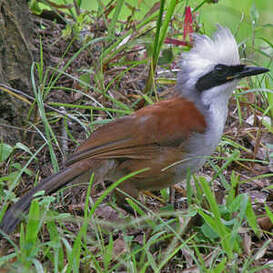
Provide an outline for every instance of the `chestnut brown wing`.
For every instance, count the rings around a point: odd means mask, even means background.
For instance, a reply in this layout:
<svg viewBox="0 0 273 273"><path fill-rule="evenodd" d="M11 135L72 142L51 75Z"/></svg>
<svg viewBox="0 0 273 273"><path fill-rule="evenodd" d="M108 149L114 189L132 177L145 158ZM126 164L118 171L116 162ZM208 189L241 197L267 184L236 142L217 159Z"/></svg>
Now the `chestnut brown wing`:
<svg viewBox="0 0 273 273"><path fill-rule="evenodd" d="M66 167L78 161L89 158L91 159L124 158L147 159L151 158L153 154L157 154L162 147L180 146L193 132L197 132L201 133L205 131L206 127L206 123L204 117L191 101L180 98L173 98L143 108L133 114L116 120L100 127L83 143L77 149L66 162Z"/></svg>

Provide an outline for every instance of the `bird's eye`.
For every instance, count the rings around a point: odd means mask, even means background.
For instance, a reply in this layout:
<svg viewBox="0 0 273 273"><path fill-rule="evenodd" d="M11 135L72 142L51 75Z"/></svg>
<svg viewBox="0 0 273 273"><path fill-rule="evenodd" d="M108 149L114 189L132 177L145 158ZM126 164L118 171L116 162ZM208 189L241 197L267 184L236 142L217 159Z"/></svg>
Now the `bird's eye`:
<svg viewBox="0 0 273 273"><path fill-rule="evenodd" d="M222 75L226 74L227 70L226 68L228 68L224 65L219 64L215 66L214 69L214 70L217 74L218 75Z"/></svg>

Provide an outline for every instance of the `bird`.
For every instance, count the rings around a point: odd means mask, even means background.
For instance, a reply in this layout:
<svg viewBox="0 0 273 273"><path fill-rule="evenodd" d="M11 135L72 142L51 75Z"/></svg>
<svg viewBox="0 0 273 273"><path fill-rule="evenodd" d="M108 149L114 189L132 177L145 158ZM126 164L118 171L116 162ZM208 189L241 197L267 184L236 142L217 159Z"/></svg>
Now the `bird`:
<svg viewBox="0 0 273 273"><path fill-rule="evenodd" d="M270 71L267 68L247 65L240 62L238 47L237 43L229 28L218 25L217 29L212 37L202 34L193 34L193 47L187 52L182 53L180 61L180 69L177 74L177 81L173 97L142 108L129 115L114 120L96 129L69 157L60 171L44 179L8 209L0 224L0 230L7 234L11 234L22 219L22 215L26 214L36 192L43 191L48 195L54 193L69 183L88 182L93 173L95 182L100 181L116 181L133 172L144 170L118 184L119 189L132 197L137 198L140 191L161 189L183 181L188 171L194 173L202 167L208 158L215 150L221 139L228 114L228 103L233 91L240 80L245 77L261 74ZM119 192L117 196L118 205L126 206L125 195Z"/></svg>

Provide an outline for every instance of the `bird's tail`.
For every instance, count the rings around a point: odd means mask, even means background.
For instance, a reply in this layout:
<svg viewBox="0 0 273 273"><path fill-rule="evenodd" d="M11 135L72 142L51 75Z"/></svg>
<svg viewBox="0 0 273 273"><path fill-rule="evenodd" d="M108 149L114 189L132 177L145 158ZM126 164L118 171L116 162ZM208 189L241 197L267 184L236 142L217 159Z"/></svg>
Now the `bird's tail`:
<svg viewBox="0 0 273 273"><path fill-rule="evenodd" d="M91 173L92 168L86 160L85 162L77 162L70 166L65 168L57 173L43 180L35 187L28 192L17 202L8 209L3 218L0 224L0 230L8 234L14 231L18 223L22 220L22 216L27 212L34 197L32 196L36 193L44 190L45 194L49 194L53 193L70 182L88 171Z"/></svg>

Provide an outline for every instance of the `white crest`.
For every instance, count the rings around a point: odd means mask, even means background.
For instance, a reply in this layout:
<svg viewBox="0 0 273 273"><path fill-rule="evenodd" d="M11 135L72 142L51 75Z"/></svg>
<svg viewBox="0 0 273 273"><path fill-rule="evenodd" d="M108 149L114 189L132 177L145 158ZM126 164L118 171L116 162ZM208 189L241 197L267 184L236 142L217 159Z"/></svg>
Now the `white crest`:
<svg viewBox="0 0 273 273"><path fill-rule="evenodd" d="M191 51L185 57L187 61L192 60L190 61L195 63L196 59L211 63L218 64L234 65L238 65L240 61L237 43L234 37L228 28L218 25L218 30L214 34L212 39L205 35L193 34L194 40L194 45Z"/></svg>
<svg viewBox="0 0 273 273"><path fill-rule="evenodd" d="M206 35L193 34L194 42L193 48L188 52L182 54L181 63L180 61L181 70L178 76L178 83L188 89L192 89L199 78L213 69L215 65L219 64L232 65L236 65L240 64L240 61L237 43L234 37L228 28L218 25L218 30L214 34L212 39Z"/></svg>

